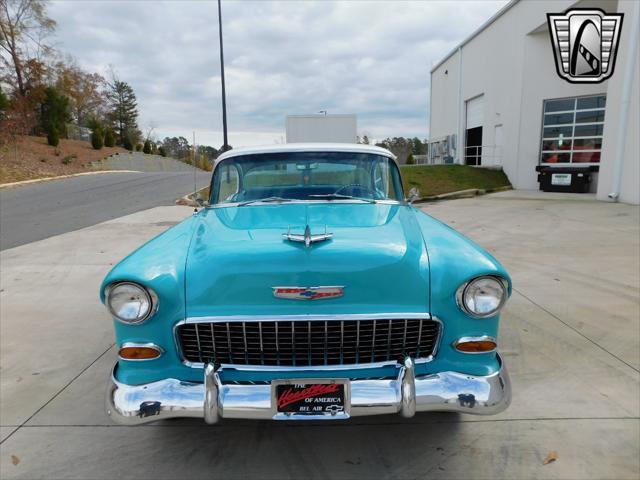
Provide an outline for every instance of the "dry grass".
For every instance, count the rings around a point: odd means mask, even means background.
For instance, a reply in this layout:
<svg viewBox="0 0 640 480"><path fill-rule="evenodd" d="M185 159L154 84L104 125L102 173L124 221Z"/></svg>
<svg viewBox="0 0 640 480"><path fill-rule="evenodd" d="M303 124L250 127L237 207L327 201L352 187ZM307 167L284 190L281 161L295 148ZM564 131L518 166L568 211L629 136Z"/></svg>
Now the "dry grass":
<svg viewBox="0 0 640 480"><path fill-rule="evenodd" d="M99 161L108 156L117 152L127 152L121 147L105 147L100 150L94 150L89 142L83 141L61 139L58 147L52 147L47 144L46 138L29 136L20 138L16 144L0 145L0 184L32 179L80 173L97 169L91 166L91 162Z"/></svg>

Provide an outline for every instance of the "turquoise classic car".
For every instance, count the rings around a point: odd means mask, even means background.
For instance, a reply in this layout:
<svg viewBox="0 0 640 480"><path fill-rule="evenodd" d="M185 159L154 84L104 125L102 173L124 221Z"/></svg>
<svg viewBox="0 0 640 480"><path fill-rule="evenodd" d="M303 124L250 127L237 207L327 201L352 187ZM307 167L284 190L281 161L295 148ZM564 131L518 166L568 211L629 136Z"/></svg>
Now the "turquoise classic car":
<svg viewBox="0 0 640 480"><path fill-rule="evenodd" d="M120 424L138 424L173 417L199 417L212 424L226 418L291 420L340 419L363 415L396 414L411 418L418 411L449 411L490 415L506 409L511 398L509 376L496 348L500 311L511 292L511 282L504 268L486 251L449 227L415 208L405 197L395 156L383 148L353 144L291 144L228 151L216 160L208 201L191 217L146 243L115 266L104 280L99 295L114 319L118 360L112 372L106 398L107 413Z"/></svg>

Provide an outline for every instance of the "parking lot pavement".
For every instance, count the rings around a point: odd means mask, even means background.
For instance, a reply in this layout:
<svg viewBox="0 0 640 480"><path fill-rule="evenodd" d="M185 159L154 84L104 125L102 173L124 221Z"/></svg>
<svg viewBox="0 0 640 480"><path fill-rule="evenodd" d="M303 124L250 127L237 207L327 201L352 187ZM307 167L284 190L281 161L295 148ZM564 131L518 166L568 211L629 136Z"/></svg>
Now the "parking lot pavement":
<svg viewBox="0 0 640 480"><path fill-rule="evenodd" d="M408 421L395 416L360 418L345 422L286 423L230 421L211 427L192 419L160 422L136 428L116 426L105 415L103 405L104 386L115 358L110 319L97 299L98 284L111 265L137 245L191 213L187 207L158 207L80 230L1 252L0 333L1 388L0 393L0 477L5 478L248 478L634 478L640 474L640 376L638 372L640 348L640 208L629 206L507 192L495 195L424 205L424 210L473 238L499 258L514 277L514 293L503 314L500 343L513 383L513 403L507 411L493 417L446 414L420 414ZM559 459L544 466L543 461L550 451L556 451Z"/></svg>

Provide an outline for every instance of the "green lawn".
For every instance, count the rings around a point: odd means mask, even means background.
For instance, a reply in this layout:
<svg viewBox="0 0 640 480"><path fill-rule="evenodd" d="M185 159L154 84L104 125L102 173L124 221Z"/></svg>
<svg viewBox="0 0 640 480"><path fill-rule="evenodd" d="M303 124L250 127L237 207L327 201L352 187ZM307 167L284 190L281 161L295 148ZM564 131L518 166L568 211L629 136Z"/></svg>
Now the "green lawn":
<svg viewBox="0 0 640 480"><path fill-rule="evenodd" d="M401 171L405 193L406 195L411 188L417 187L420 192L420 196L424 197L469 189L482 189L487 190L511 185L503 171L460 165L434 165L432 166L402 166Z"/></svg>
<svg viewBox="0 0 640 480"><path fill-rule="evenodd" d="M410 189L417 186L421 197L425 197L469 189L478 189L489 190L501 187L509 187L510 183L503 171L460 165L436 165L432 166L401 166L401 173L406 196ZM207 199L209 190L207 186L199 192L203 199Z"/></svg>

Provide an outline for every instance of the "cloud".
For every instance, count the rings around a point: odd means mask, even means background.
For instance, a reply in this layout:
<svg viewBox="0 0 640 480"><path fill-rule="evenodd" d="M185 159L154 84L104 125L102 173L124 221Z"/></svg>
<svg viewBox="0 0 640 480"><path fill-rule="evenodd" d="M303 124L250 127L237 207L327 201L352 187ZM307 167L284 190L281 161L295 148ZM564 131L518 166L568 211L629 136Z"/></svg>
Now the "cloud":
<svg viewBox="0 0 640 480"><path fill-rule="evenodd" d="M287 114L315 113L322 109L334 113L357 113L360 132L375 138L391 136L415 136L426 138L428 134L429 71L432 66L502 6L506 1L403 2L399 1L281 2L223 0L223 22L225 65L230 143L235 146L279 142L284 136L284 119ZM222 144L220 79L216 1L192 1L153 2L71 1L58 0L49 5L49 15L58 22L57 45L60 50L74 56L85 69L106 73L112 64L120 78L131 84L138 96L141 128L153 122L159 135L182 135L191 139L191 132L196 130L199 143Z"/></svg>

